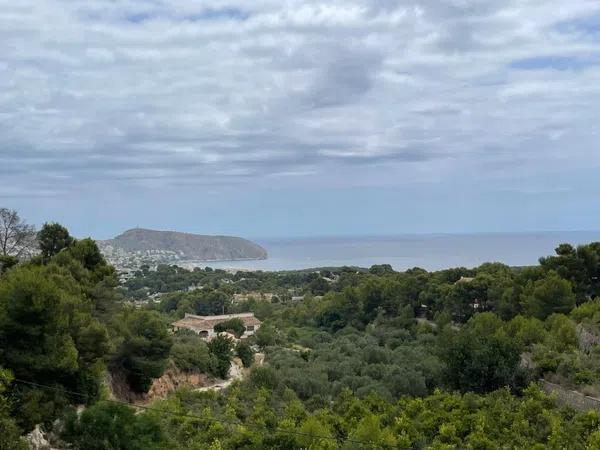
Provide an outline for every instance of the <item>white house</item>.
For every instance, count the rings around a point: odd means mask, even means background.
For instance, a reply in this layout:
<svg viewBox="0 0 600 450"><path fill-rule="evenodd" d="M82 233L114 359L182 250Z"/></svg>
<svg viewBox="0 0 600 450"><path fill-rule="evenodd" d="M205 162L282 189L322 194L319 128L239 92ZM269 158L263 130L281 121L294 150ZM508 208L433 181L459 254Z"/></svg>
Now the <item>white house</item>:
<svg viewBox="0 0 600 450"><path fill-rule="evenodd" d="M215 326L221 323L226 322L232 319L239 319L244 323L245 331L241 338L245 338L254 334L260 327L262 323L251 313L230 314L210 316L200 316L186 313L184 318L177 321L172 324L174 331L185 329L193 331L201 336L202 338L211 339L219 333L214 330Z"/></svg>

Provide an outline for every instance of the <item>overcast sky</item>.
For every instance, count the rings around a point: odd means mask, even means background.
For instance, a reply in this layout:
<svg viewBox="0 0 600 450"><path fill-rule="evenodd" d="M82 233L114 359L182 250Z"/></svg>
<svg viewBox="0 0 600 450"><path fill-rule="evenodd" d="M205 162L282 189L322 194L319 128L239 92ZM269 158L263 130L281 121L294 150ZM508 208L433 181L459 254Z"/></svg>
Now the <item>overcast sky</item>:
<svg viewBox="0 0 600 450"><path fill-rule="evenodd" d="M109 237L133 226L207 233L226 233L252 237L346 234L600 229L600 0L425 0L421 1L347 0L321 2L304 0L93 0L0 0L0 206L16 207L29 222L62 221L78 236Z"/></svg>

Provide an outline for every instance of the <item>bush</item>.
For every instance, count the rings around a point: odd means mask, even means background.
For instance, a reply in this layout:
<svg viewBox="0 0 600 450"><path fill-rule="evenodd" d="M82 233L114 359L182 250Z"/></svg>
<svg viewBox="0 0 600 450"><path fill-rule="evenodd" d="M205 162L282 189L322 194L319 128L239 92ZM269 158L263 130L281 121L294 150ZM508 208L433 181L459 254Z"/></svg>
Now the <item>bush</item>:
<svg viewBox="0 0 600 450"><path fill-rule="evenodd" d="M233 334L238 338L239 338L244 334L245 330L245 326L242 320L237 318L236 318L217 324L214 328L214 332L229 332Z"/></svg>
<svg viewBox="0 0 600 450"><path fill-rule="evenodd" d="M521 348L527 348L545 341L547 336L547 332L544 328L544 323L538 319L531 317L525 317L521 315L518 315L505 325L504 328L508 336L512 336Z"/></svg>
<svg viewBox="0 0 600 450"><path fill-rule="evenodd" d="M252 365L254 358L253 359L254 353L250 346L247 343L241 342L236 346L236 353L242 362L245 367L249 367Z"/></svg>
<svg viewBox="0 0 600 450"><path fill-rule="evenodd" d="M74 412L67 416L61 437L78 449L95 450L115 449L130 450L141 450L165 448L165 438L158 422L147 414L136 414L134 409L125 405L110 403L99 403L86 410L79 416Z"/></svg>
<svg viewBox="0 0 600 450"><path fill-rule="evenodd" d="M12 374L8 371L4 370L0 367L0 430L2 431L0 434L0 449L5 450L24 450L28 448L24 441L20 439L21 431L13 419L9 414L9 405L4 395L12 379Z"/></svg>
<svg viewBox="0 0 600 450"><path fill-rule="evenodd" d="M561 314L553 314L547 319L545 324L548 332L547 344L555 350L562 352L577 348L578 341L575 324L566 316Z"/></svg>
<svg viewBox="0 0 600 450"><path fill-rule="evenodd" d="M205 373L209 372L214 365L214 360L211 356L207 344L198 336L192 332L189 333L179 332L175 337L174 343L171 349L171 357L178 368L184 371L197 371Z"/></svg>
<svg viewBox="0 0 600 450"><path fill-rule="evenodd" d="M255 334L256 338L256 341L259 346L264 347L271 346L276 344L276 336L275 329L271 326L267 325L263 325L257 330Z"/></svg>
<svg viewBox="0 0 600 450"><path fill-rule="evenodd" d="M172 340L167 331L166 326L157 313L145 310L126 310L121 318L123 328L121 332L124 336L113 363L117 370L124 370L131 388L135 391L141 393L147 392L151 385L153 379L161 376L166 367L172 344Z"/></svg>
<svg viewBox="0 0 600 450"><path fill-rule="evenodd" d="M250 381L255 387L260 388L265 388L271 390L275 390L279 384L279 378L276 371L271 367L266 366L264 367L258 367L252 371L250 377Z"/></svg>
<svg viewBox="0 0 600 450"><path fill-rule="evenodd" d="M233 342L226 336L219 335L214 338L207 344L211 355L216 359L216 364L213 370L213 374L223 379L227 378L231 364Z"/></svg>
<svg viewBox="0 0 600 450"><path fill-rule="evenodd" d="M446 377L450 386L463 392L471 391L481 393L489 392L505 386L515 387L516 377L520 360L520 355L517 346L508 338L496 335L488 336L481 336L462 331L457 337L452 340L442 355L446 362Z"/></svg>

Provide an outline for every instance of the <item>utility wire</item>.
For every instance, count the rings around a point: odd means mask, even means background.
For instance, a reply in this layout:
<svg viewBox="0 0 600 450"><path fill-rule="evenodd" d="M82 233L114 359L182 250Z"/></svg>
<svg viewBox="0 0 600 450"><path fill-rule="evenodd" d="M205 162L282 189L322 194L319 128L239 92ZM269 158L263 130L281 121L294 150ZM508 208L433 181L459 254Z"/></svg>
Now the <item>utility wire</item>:
<svg viewBox="0 0 600 450"><path fill-rule="evenodd" d="M211 417L205 417L188 413L182 413L141 405L131 404L125 401L110 399L101 399L100 401L123 405L147 411L150 411L173 416L186 418L190 418L219 423L234 426L239 426L263 432L266 431L264 428L256 425L230 421ZM338 438L331 436L319 435L280 428L274 428L273 431L275 432L306 437L323 440L328 440L337 442L341 441L363 445L377 446L384 449L384 446L373 442L363 441L347 438ZM54 386L46 385L26 380L15 378L13 382L21 384L73 395L86 399L90 396L85 393L73 391Z"/></svg>

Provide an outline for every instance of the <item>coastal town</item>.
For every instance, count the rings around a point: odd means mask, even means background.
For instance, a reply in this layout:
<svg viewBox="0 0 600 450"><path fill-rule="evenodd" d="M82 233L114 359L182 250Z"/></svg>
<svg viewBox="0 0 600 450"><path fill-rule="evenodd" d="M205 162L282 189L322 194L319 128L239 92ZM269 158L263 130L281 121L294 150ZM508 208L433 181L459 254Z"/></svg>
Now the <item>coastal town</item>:
<svg viewBox="0 0 600 450"><path fill-rule="evenodd" d="M110 245L100 243L99 246L106 259L114 266L117 271L126 277L133 272L140 269L142 266L147 265L151 267L155 267L159 265L170 265L184 262L185 258L183 253L169 250L147 250L127 251L121 248L114 247Z"/></svg>

